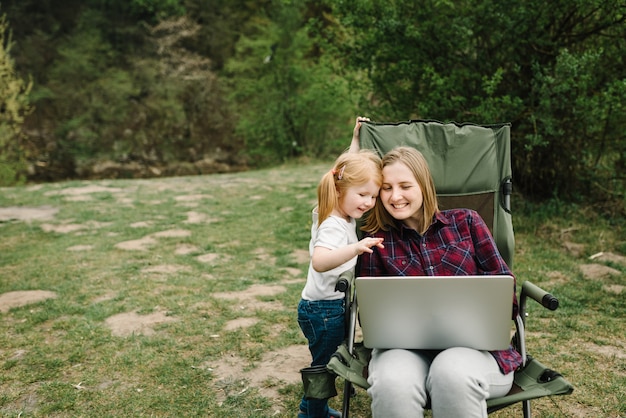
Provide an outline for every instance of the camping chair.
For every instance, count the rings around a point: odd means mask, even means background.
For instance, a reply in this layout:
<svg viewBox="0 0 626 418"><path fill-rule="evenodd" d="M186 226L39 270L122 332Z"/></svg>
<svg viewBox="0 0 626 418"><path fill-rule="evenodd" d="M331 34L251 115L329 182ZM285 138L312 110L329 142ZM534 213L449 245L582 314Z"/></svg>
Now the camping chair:
<svg viewBox="0 0 626 418"><path fill-rule="evenodd" d="M411 146L420 150L428 162L434 178L440 209L448 209L462 207L477 210L489 227L501 254L511 269L513 265L514 240L510 207L510 197L512 189L510 157L510 124L484 126L419 120L392 124L362 123L360 134L361 148L376 150L381 156L394 147L402 145ZM522 402L523 416L527 418L531 417L530 400L546 396L569 394L573 391L573 386L558 373L548 368L527 354L524 336L527 298L531 298L550 310L558 309L558 299L528 281L521 286L519 301L519 314L515 321L516 333L512 341L523 358L523 364L515 374L513 387L507 396L487 400L488 413ZM346 293L346 341L335 353L327 366L328 371L345 379L343 398L343 417L349 418L349 403L354 391L353 385L366 389L368 385L366 377L370 351L355 340L358 312L353 283L354 275L348 272L339 281L336 289Z"/></svg>

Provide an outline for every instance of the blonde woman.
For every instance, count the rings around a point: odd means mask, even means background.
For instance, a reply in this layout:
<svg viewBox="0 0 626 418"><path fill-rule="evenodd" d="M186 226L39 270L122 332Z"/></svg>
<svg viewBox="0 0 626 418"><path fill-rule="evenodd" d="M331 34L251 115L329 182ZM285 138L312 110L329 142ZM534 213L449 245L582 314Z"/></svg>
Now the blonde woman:
<svg viewBox="0 0 626 418"><path fill-rule="evenodd" d="M465 209L439 210L433 181L427 162L419 151L409 147L398 147L387 153L382 160L383 180L379 199L363 227L371 237L381 239L383 246L362 254L357 276L430 276L487 274L494 275L513 275L499 253L487 226L476 211ZM521 364L521 357L511 345L507 350L489 352L460 347L443 350L407 350L403 349L373 350L369 366L368 393L372 399L372 417L422 417L425 406L430 400L433 417L487 417L486 399L505 395L511 388L514 370ZM512 295L512 317L517 316L518 306L514 291Z"/></svg>

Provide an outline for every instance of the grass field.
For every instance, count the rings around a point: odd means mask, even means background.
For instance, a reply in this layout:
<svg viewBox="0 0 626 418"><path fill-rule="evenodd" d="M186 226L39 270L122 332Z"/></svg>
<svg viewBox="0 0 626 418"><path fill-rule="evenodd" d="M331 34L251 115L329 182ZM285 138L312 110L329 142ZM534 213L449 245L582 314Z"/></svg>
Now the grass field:
<svg viewBox="0 0 626 418"><path fill-rule="evenodd" d="M230 174L145 180L118 180L69 182L0 189L0 415L8 417L168 417L191 416L222 417L295 417L301 391L299 369L307 365L310 357L296 320L296 308L306 275L311 208L315 201L315 185L329 164L305 162L273 169ZM519 282L531 280L558 296L562 306L554 313L530 304L528 352L566 376L576 389L571 396L540 399L532 404L536 417L626 417L626 365L625 306L626 248L624 220L609 222L588 210L555 203L533 206L515 198L514 225L516 232L515 272ZM366 392L358 391L351 410L354 417L370 417ZM492 414L496 417L520 417L517 407ZM339 396L331 402L339 408Z"/></svg>

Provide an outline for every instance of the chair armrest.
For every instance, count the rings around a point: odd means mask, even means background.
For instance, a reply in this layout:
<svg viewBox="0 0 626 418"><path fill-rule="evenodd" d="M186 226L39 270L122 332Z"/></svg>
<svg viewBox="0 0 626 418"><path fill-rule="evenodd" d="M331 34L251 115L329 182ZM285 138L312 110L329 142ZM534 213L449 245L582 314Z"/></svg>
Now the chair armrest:
<svg viewBox="0 0 626 418"><path fill-rule="evenodd" d="M539 303L546 308L553 311L557 309L559 305L559 301L556 297L544 290L530 282L528 281L523 283L520 298L520 305L524 300L524 304L527 296Z"/></svg>
<svg viewBox="0 0 626 418"><path fill-rule="evenodd" d="M546 308L553 311L557 309L559 305L558 299L548 292L542 289L536 285L526 280L522 285L519 302L519 313L515 320L516 330L516 347L522 356L524 366L528 362L525 343L525 331L526 309L526 301L529 297Z"/></svg>
<svg viewBox="0 0 626 418"><path fill-rule="evenodd" d="M348 293L354 280L354 272L350 270L341 273L337 282L335 286L335 291L341 292Z"/></svg>

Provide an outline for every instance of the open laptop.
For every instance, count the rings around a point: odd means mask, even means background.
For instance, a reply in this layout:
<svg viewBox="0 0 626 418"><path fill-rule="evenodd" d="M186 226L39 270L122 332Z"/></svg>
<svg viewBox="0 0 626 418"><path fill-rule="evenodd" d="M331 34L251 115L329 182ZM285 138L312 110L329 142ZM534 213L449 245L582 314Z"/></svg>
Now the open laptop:
<svg viewBox="0 0 626 418"><path fill-rule="evenodd" d="M512 333L512 300L515 280L510 276L483 276L370 277L356 277L355 288L364 345L369 348L442 349L461 346L482 350L499 350L508 348Z"/></svg>

